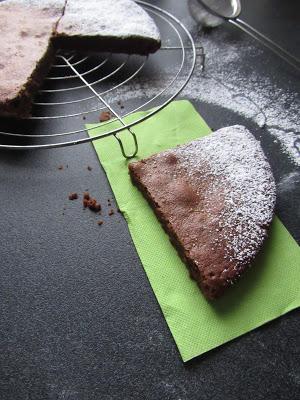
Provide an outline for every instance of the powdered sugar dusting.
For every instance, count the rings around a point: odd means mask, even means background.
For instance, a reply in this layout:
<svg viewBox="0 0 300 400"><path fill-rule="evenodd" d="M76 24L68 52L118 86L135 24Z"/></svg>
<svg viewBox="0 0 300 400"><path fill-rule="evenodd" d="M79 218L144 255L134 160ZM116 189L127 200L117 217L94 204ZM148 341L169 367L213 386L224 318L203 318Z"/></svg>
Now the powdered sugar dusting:
<svg viewBox="0 0 300 400"><path fill-rule="evenodd" d="M55 17L59 18L62 16L65 5L65 4L67 0L5 0L4 4L17 5L21 5L22 7L26 7L30 8L35 7L49 12L50 11L54 18Z"/></svg>
<svg viewBox="0 0 300 400"><path fill-rule="evenodd" d="M152 19L144 10L144 9L131 0L68 0L64 15L58 27L58 33L67 34L76 34L89 36L93 35L125 37L135 36L142 37L146 37L154 40L160 42L160 35L157 27Z"/></svg>
<svg viewBox="0 0 300 400"><path fill-rule="evenodd" d="M179 158L181 166L193 181L193 187L198 180L203 180L203 174L214 177L213 183L209 188L206 197L215 197L218 193L224 200L224 207L217 217L218 218L220 237L226 241L226 258L230 261L234 261L238 269L250 261L256 254L266 235L266 229L272 219L276 195L274 179L269 165L258 142L244 126L235 125L230 127L223 128L202 139L196 140L188 144L170 151ZM208 168L203 168L204 164ZM210 212L209 207L206 212Z"/></svg>
<svg viewBox="0 0 300 400"><path fill-rule="evenodd" d="M204 36L195 35L196 45L203 46L206 55L204 72L202 71L198 62L190 81L182 93L182 97L218 106L237 113L244 117L253 121L261 127L265 126L264 134L273 137L273 141L277 141L285 155L296 165L300 166L300 131L299 108L299 95L295 87L293 75L289 78L283 75L282 82L275 81L269 71L251 68L254 64L263 63L264 55L262 48L246 36L239 41L229 40L225 29L221 28ZM133 98L142 98L145 93L150 97L156 95L162 87L166 87L170 77L172 77L179 66L173 62L150 79L136 78L134 85L130 86L130 90L125 86L119 88L118 93L110 94L115 98L125 100ZM181 85L186 79L186 70L171 87L173 91ZM246 64L250 67L247 75L243 69ZM274 65L279 61L274 57ZM189 24L189 19L184 23ZM167 43L171 45L175 43Z"/></svg>
<svg viewBox="0 0 300 400"><path fill-rule="evenodd" d="M160 33L155 23L145 10L132 0L34 0L6 0L5 3L20 5L28 7L37 7L40 9L51 10L53 16L62 17L57 28L58 33L69 35L73 34L90 36L94 35L120 37L126 38L131 36L144 37L160 42Z"/></svg>

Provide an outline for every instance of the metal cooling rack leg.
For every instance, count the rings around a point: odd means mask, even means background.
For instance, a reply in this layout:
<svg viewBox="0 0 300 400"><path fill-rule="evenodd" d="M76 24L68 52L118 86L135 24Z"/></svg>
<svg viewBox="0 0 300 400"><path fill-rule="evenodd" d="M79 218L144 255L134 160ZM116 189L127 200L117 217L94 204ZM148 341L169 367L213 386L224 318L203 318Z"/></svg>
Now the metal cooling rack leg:
<svg viewBox="0 0 300 400"><path fill-rule="evenodd" d="M126 154L124 148L122 141L117 135L114 135L114 136L117 140L120 146L121 152L123 156L127 159L129 159L134 158L138 151L138 144L136 136L134 132L133 133L129 127L128 130L131 134L133 137L135 148L135 152L130 155Z"/></svg>
<svg viewBox="0 0 300 400"><path fill-rule="evenodd" d="M126 125L123 120L119 115L106 101L86 80L68 60L64 56L60 56L64 61L72 70L82 81L95 95L111 112L120 122L125 128ZM132 136L134 141L134 150L132 154L126 154L122 140L115 133L114 136L118 142L119 143L122 155L127 159L129 159L134 158L138 151L138 144L137 139L135 134L130 128L126 128Z"/></svg>

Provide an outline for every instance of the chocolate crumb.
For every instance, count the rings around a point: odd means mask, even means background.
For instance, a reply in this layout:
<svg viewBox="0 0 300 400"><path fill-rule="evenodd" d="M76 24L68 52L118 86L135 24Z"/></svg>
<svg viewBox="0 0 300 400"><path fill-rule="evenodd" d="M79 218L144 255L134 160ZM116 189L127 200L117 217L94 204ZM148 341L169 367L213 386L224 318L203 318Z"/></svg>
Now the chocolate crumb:
<svg viewBox="0 0 300 400"><path fill-rule="evenodd" d="M101 112L101 113L99 117L99 121L102 122L110 120L112 116L110 112L108 111L105 111Z"/></svg>
<svg viewBox="0 0 300 400"><path fill-rule="evenodd" d="M97 203L96 199L92 198L88 201L88 207L92 210L96 210L96 208L98 212L99 211L98 207L98 203Z"/></svg>
<svg viewBox="0 0 300 400"><path fill-rule="evenodd" d="M84 198L83 201L83 207L86 208L88 207L88 204L89 200Z"/></svg>
<svg viewBox="0 0 300 400"><path fill-rule="evenodd" d="M92 169L92 167L91 166L87 166L87 168L90 172Z"/></svg>
<svg viewBox="0 0 300 400"><path fill-rule="evenodd" d="M89 193L88 192L84 192L83 195L83 206L84 208L88 208L91 210L96 212L100 212L101 211L101 207L100 203L98 203L96 199L91 197Z"/></svg>
<svg viewBox="0 0 300 400"><path fill-rule="evenodd" d="M71 193L70 193L68 198L70 199L68 200L74 200L78 199L78 194L75 192Z"/></svg>
<svg viewBox="0 0 300 400"><path fill-rule="evenodd" d="M101 206L97 201L96 199L92 198L89 201L88 199L88 203L87 205L90 210L97 212L101 210Z"/></svg>
<svg viewBox="0 0 300 400"><path fill-rule="evenodd" d="M97 221L98 226L99 225L102 225L104 223L102 222L104 221L101 220Z"/></svg>
<svg viewBox="0 0 300 400"><path fill-rule="evenodd" d="M83 120L86 120L86 116L83 116Z"/></svg>
<svg viewBox="0 0 300 400"><path fill-rule="evenodd" d="M64 169L63 165L62 165L58 166L59 171L60 170L63 170Z"/></svg>
<svg viewBox="0 0 300 400"><path fill-rule="evenodd" d="M110 211L108 213L109 216L112 216L114 214L114 210L112 209L110 209Z"/></svg>

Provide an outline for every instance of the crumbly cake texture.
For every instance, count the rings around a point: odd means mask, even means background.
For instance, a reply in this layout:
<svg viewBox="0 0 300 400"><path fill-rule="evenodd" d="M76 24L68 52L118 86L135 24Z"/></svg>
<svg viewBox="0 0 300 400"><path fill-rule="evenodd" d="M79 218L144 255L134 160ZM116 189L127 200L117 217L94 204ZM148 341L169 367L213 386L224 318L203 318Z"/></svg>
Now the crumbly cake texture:
<svg viewBox="0 0 300 400"><path fill-rule="evenodd" d="M28 117L31 111L31 100L41 85L51 65L57 47L63 47L76 50L118 52L141 54L148 54L156 51L160 46L160 38L158 30L153 20L141 7L131 0L7 0L0 3L0 116Z"/></svg>
<svg viewBox="0 0 300 400"><path fill-rule="evenodd" d="M276 197L275 183L269 163L266 159L259 143L245 127L237 125L221 129L204 138L152 156L144 160L129 164L129 170L133 183L140 189L152 206L155 212L183 260L189 267L191 276L196 280L208 300L221 296L225 289L233 284L254 259L267 235L267 229L272 220Z"/></svg>

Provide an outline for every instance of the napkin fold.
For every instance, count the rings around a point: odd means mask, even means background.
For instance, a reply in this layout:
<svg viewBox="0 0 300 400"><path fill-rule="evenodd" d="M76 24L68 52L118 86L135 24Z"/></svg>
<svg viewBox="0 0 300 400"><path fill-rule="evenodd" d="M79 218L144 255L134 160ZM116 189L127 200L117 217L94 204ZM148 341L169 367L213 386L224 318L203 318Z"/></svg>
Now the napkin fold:
<svg viewBox="0 0 300 400"><path fill-rule="evenodd" d="M198 288L195 282L190 279L188 271L175 250L147 202L139 191L132 185L128 172L128 161L123 158L117 140L112 136L93 142L101 164L105 171L119 206L126 219L131 236L154 293L179 350L183 361L187 361L245 333L300 306L300 248L278 218L274 218L268 237L254 264L236 285L229 289L223 297L213 302L208 302ZM173 102L154 116L133 128L139 143L138 159L209 134L211 130L189 101L182 100ZM90 136L103 133L119 126L119 121L106 125L86 125ZM122 131L120 135L128 151L133 148L132 138L127 131ZM144 116L148 112L139 112L125 118L126 122L134 120L138 117Z"/></svg>

